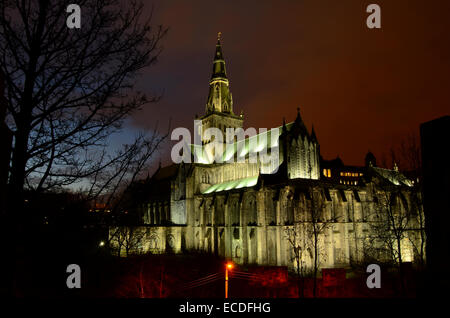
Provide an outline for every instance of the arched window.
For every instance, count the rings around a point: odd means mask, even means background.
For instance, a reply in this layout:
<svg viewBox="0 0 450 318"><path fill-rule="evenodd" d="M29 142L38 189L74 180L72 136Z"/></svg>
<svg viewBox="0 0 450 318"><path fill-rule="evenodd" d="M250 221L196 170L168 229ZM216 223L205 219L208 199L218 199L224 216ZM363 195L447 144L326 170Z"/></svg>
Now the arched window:
<svg viewBox="0 0 450 318"><path fill-rule="evenodd" d="M152 204L149 204L150 220L150 224L155 224L156 220L155 219L155 209L154 204L150 203Z"/></svg>
<svg viewBox="0 0 450 318"><path fill-rule="evenodd" d="M239 245L237 247L236 245L235 252L235 256L236 258L240 258L241 256L241 249Z"/></svg>
<svg viewBox="0 0 450 318"><path fill-rule="evenodd" d="M266 214L266 224L269 225L276 225L276 202L277 202L274 198L272 193L268 193L266 196L265 208Z"/></svg>
<svg viewBox="0 0 450 318"><path fill-rule="evenodd" d="M204 225L211 225L211 201L209 200L205 202L205 205L203 210L204 214L204 219L203 217L204 223Z"/></svg>
<svg viewBox="0 0 450 318"><path fill-rule="evenodd" d="M149 243L149 248L151 252L158 252L159 250L159 240L157 236L156 235L152 235L150 238Z"/></svg>
<svg viewBox="0 0 450 318"><path fill-rule="evenodd" d="M218 225L224 225L224 207L223 200L221 199L217 199L215 202L215 224Z"/></svg>
<svg viewBox="0 0 450 318"><path fill-rule="evenodd" d="M161 219L160 218L160 205L158 201L157 203L156 201L154 210L155 216L155 224L160 224Z"/></svg>
<svg viewBox="0 0 450 318"><path fill-rule="evenodd" d="M282 207L281 205L282 211L281 210L282 219L284 225L290 225L294 224L294 201L293 194L291 191L287 191L283 196L282 203Z"/></svg>
<svg viewBox="0 0 450 318"><path fill-rule="evenodd" d="M247 225L257 225L257 218L256 199L255 197L252 193L245 198L244 205L245 208L244 211L246 219Z"/></svg>
<svg viewBox="0 0 450 318"><path fill-rule="evenodd" d="M167 235L166 240L166 251L173 251L175 248L175 239L173 235L172 234L168 234L170 235Z"/></svg>
<svg viewBox="0 0 450 318"><path fill-rule="evenodd" d="M237 200L233 200L230 204L231 219L230 221L232 226L239 226L240 224L240 217L239 204Z"/></svg>

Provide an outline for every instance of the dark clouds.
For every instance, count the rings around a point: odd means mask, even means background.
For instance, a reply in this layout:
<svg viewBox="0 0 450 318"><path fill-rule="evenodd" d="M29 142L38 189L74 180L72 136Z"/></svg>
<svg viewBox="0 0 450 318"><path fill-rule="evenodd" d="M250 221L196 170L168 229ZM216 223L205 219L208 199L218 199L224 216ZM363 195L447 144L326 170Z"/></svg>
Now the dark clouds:
<svg viewBox="0 0 450 318"><path fill-rule="evenodd" d="M244 110L246 127L273 127L281 124L283 116L289 121L295 119L296 107L301 107L303 118L309 129L314 124L324 158L332 158L339 154L347 164L361 164L368 149L379 155L408 133L418 131L419 123L447 114L449 109L450 65L449 33L450 29L450 1L333 1L208 1L160 0L155 2L154 21L170 28L160 60L154 67L149 68L139 80L139 90L164 92L164 97L160 103L151 106L135 116L133 125L150 127L157 121L162 125L172 116L172 127L192 127L194 114L204 114L217 32L222 31L222 41L236 114ZM378 3L382 10L382 30L369 30L365 25L367 4Z"/></svg>

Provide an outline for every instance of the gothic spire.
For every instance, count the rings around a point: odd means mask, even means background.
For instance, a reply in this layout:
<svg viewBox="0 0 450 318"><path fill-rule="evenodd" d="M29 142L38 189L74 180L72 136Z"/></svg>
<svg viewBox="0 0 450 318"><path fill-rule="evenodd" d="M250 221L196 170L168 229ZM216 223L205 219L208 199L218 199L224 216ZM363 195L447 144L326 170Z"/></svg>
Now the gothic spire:
<svg viewBox="0 0 450 318"><path fill-rule="evenodd" d="M297 116L294 122L294 124L291 130L291 132L293 135L300 136L309 136L308 132L304 123L301 117L300 110L299 106L298 108L297 106Z"/></svg>
<svg viewBox="0 0 450 318"><path fill-rule="evenodd" d="M222 51L221 40L221 32L218 33L216 48L213 63L213 70L211 78L211 80L218 79L225 79L227 78L226 73L225 63Z"/></svg>
<svg viewBox="0 0 450 318"><path fill-rule="evenodd" d="M206 107L206 115L214 112L225 113L233 114L233 107L232 95L229 89L229 82L226 73L225 62L222 51L221 38L221 34L219 31L216 47L215 53L213 61L213 69L211 79L209 84L210 88Z"/></svg>

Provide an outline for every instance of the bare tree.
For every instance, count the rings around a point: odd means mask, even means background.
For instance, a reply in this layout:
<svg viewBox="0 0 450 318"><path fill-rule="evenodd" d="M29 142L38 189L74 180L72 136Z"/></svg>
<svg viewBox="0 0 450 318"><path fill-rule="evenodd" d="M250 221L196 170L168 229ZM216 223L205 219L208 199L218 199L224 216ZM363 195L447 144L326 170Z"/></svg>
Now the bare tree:
<svg viewBox="0 0 450 318"><path fill-rule="evenodd" d="M76 2L81 8L81 28L69 29L66 24L68 0L5 0L0 2L0 67L4 77L6 113L5 122L13 137L11 166L9 176L5 223L14 225L8 227L7 231L16 231L13 235L5 233L5 246L17 249L7 254L24 257L26 242L35 230L28 215L24 214L24 190L28 188L41 191L72 185L89 177L94 186L88 194L93 197L105 193L119 193L118 188L124 187L122 180L137 177L139 164L146 155L162 136L155 134L148 136L139 135L135 142L114 154L109 151L109 137L121 132L126 119L143 107L159 100L159 94L148 97L135 89L136 76L143 70L156 62L161 51L161 42L167 31L162 26L152 27L151 15L144 17L144 3L136 1L104 0L80 0ZM11 263L6 272L15 273L15 265ZM10 277L10 288L20 290Z"/></svg>
<svg viewBox="0 0 450 318"><path fill-rule="evenodd" d="M410 133L403 138L397 146L391 147L389 155L390 166L385 165L387 169L394 167L412 181L412 186L409 190L409 202L404 207L410 219L410 223L408 227L408 239L412 245L415 251L415 255L419 257L419 261L422 268L425 264L425 221L423 208L422 191L422 172L421 151L419 137L414 133Z"/></svg>
<svg viewBox="0 0 450 318"><path fill-rule="evenodd" d="M142 245L144 241L146 236L144 231L139 227L129 225L131 226L125 226L111 227L110 230L109 246L115 248L117 253L117 256L120 257L123 249L124 249L127 257L131 255L132 252L134 254L142 252Z"/></svg>
<svg viewBox="0 0 450 318"><path fill-rule="evenodd" d="M298 293L299 297L304 297L304 285L302 281L303 276L303 267L302 269L303 262L302 258L304 250L304 245L302 242L300 232L298 225L298 222L295 222L293 226L286 227L285 231L286 237L294 253L293 258L291 261L295 261L298 283Z"/></svg>
<svg viewBox="0 0 450 318"><path fill-rule="evenodd" d="M411 192L410 199L410 203L408 207L408 212L411 218L410 235L407 236L409 240L414 249L415 255L419 256L419 260L420 268L423 270L425 266L425 245L426 241L425 228L425 218L423 206L423 202L421 189L422 185L420 181L417 183L415 183L414 188Z"/></svg>
<svg viewBox="0 0 450 318"><path fill-rule="evenodd" d="M307 206L307 218L305 223L307 234L307 238L308 250L313 261L313 296L316 297L317 289L317 276L320 263L320 257L321 249L320 238L333 223L338 221L334 214L330 215L326 214L325 200L321 198L321 194L312 187L309 190L309 206Z"/></svg>
<svg viewBox="0 0 450 318"><path fill-rule="evenodd" d="M425 265L425 244L426 240L425 235L425 220L423 208L422 189L422 158L419 137L415 134L411 133L401 140L399 147L391 149L391 155L395 160L397 162L399 171L406 175L412 182L412 188L410 192L410 201L408 207L408 213L412 219L411 230L413 235L409 236L408 237L415 250L415 254L419 257L420 266L423 268ZM419 237L412 239L417 233Z"/></svg>
<svg viewBox="0 0 450 318"><path fill-rule="evenodd" d="M404 280L402 268L403 258L403 242L408 239L408 232L411 227L411 215L409 210L407 201L402 191L402 187L388 184L382 181L373 185L372 194L375 201L375 205L369 222L370 230L368 237L370 242L369 249L373 255L379 259L394 263L398 269L402 291L404 291Z"/></svg>
<svg viewBox="0 0 450 318"><path fill-rule="evenodd" d="M143 106L158 100L159 96L148 97L134 90L135 78L140 71L156 62L161 50L161 40L168 31L160 26L155 28L151 26L151 15L147 18L143 17L144 7L141 2L132 1L125 3L118 0L81 0L77 2L82 9L81 29L69 29L66 25L66 8L71 1L51 0L34 1L5 0L0 3L0 61L5 80L7 112L7 123L14 135L10 183L12 206L21 207L24 185L40 190L72 184L83 178L93 177L97 186L101 170L107 167L119 167L128 162L135 147L149 143L141 137L134 144L113 156L107 155L108 136L121 131L125 119Z"/></svg>

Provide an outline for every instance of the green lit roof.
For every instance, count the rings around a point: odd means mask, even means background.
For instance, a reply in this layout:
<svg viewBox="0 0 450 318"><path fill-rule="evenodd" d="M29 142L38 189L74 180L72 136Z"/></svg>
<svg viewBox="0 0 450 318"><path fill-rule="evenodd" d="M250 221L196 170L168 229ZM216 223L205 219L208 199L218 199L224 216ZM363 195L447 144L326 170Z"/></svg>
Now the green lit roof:
<svg viewBox="0 0 450 318"><path fill-rule="evenodd" d="M371 168L381 176L389 181L395 185L405 185L411 187L413 186L412 182L401 173L397 171L377 167L373 167Z"/></svg>
<svg viewBox="0 0 450 318"><path fill-rule="evenodd" d="M235 142L231 144L224 144L223 149L222 161L226 162L237 155L237 157L247 157L251 154L256 154L266 149L274 148L279 146L278 141L282 131L282 126L271 129ZM196 155L198 159L198 163L209 164L213 163L214 158L208 156L204 150L205 146L192 144L190 145L192 153ZM276 134L276 140L274 144L272 144L272 134ZM288 129L292 126L293 122L286 124Z"/></svg>
<svg viewBox="0 0 450 318"><path fill-rule="evenodd" d="M258 180L258 176L252 176L254 177L249 177L230 181L217 184L211 186L204 191L203 190L203 194L206 194L216 192L225 191L229 190L242 188L247 187L251 187L256 185Z"/></svg>

